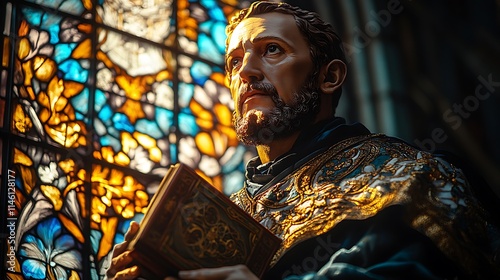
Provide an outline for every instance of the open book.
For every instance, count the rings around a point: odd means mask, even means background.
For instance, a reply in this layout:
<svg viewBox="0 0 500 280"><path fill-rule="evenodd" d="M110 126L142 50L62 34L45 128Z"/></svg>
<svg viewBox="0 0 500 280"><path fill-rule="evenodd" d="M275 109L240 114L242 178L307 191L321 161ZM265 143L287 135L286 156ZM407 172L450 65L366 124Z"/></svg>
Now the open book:
<svg viewBox="0 0 500 280"><path fill-rule="evenodd" d="M256 221L227 197L211 185L188 166L178 163L170 168L152 199L137 234L129 244L134 260L142 268L143 276L149 279L162 279L166 276L176 276L179 270L227 266L239 264L245 264L255 274L259 277L266 271L273 256L281 244L281 240Z"/></svg>

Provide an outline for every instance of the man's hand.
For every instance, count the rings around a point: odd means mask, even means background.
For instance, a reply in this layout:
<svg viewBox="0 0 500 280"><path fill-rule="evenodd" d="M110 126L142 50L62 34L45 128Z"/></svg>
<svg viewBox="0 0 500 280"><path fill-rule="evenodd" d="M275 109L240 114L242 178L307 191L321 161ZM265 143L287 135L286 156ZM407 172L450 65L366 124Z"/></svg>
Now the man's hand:
<svg viewBox="0 0 500 280"><path fill-rule="evenodd" d="M116 245L113 251L112 260L111 264L106 274L108 280L128 280L137 278L140 274L139 267L135 266L129 267L132 260L132 258L129 254L131 253L127 249L128 244L133 238L137 233L139 229L139 224L135 222L132 222L125 236L125 241L121 243Z"/></svg>
<svg viewBox="0 0 500 280"><path fill-rule="evenodd" d="M253 274L247 267L246 265L237 265L233 266L229 266L217 268L206 268L194 270L186 271L179 271L179 279L192 280L254 280L258 280L258 277ZM176 278L168 277L164 280L174 280Z"/></svg>

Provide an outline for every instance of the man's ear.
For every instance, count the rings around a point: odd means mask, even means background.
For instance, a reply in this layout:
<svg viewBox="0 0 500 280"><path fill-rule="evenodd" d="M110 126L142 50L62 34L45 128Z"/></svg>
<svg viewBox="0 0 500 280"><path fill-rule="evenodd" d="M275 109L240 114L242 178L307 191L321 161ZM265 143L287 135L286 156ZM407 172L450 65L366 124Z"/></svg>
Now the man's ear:
<svg viewBox="0 0 500 280"><path fill-rule="evenodd" d="M344 62L338 59L334 59L328 63L323 66L320 71L319 79L319 86L323 93L327 94L331 94L337 91L341 87L344 82L347 72L347 68Z"/></svg>

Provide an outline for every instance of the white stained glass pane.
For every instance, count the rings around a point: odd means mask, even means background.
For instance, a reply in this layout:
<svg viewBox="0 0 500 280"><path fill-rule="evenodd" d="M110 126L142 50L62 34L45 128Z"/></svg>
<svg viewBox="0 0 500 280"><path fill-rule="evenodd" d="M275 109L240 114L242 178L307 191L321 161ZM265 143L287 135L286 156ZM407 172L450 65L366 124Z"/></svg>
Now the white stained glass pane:
<svg viewBox="0 0 500 280"><path fill-rule="evenodd" d="M99 35L102 43L101 49L110 59L110 60L124 69L132 76L146 75L153 74L165 69L167 65L161 49L155 46L138 41L131 38L109 30L101 30Z"/></svg>
<svg viewBox="0 0 500 280"><path fill-rule="evenodd" d="M171 21L169 20L172 15L172 0L144 0L140 1L128 0L105 0L102 6L98 6L97 11L104 24L109 26L146 39L160 43L169 35Z"/></svg>

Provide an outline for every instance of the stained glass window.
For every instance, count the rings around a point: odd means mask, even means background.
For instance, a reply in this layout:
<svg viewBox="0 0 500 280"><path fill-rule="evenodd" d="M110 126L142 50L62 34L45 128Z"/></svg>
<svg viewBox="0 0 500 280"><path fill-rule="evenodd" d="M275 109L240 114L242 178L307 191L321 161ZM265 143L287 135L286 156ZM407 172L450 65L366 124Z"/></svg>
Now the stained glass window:
<svg viewBox="0 0 500 280"><path fill-rule="evenodd" d="M131 220L139 221L168 166L177 162L183 162L194 168L228 196L243 185L244 163L254 152L238 143L231 122L233 106L229 92L224 83L223 60L225 38L224 29L229 17L245 5L236 0L16 0L2 2L2 54L0 94L0 129L2 200L1 221L6 238L1 244L4 264L0 279L101 279L104 275L112 245L121 242Z"/></svg>

